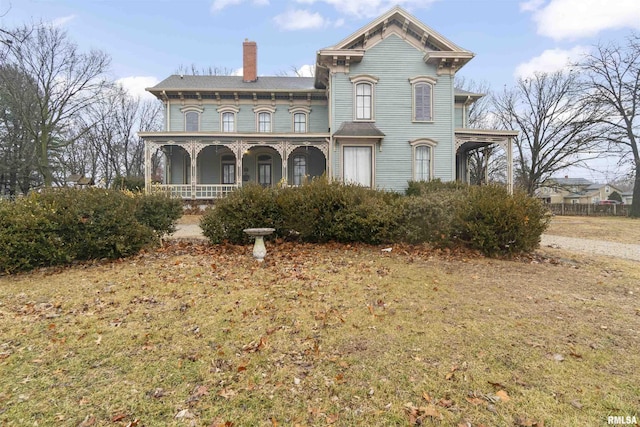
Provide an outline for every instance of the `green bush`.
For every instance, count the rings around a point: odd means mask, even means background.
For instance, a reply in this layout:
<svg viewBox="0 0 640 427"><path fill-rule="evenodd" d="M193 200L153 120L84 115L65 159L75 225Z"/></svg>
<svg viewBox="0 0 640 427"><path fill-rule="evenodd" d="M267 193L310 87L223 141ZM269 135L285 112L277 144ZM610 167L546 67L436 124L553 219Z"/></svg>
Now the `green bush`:
<svg viewBox="0 0 640 427"><path fill-rule="evenodd" d="M58 225L48 207L39 202L37 193L23 198L19 198L14 201L0 201L0 258L0 273L10 274L21 271L25 271L40 267L61 264L69 262L71 258L65 245L58 233Z"/></svg>
<svg viewBox="0 0 640 427"><path fill-rule="evenodd" d="M465 183L457 181L453 181L443 182L439 179L435 179L430 181L408 181L408 187L405 191L405 195L410 196L419 196L434 192L449 191L457 191L469 189L469 185Z"/></svg>
<svg viewBox="0 0 640 427"><path fill-rule="evenodd" d="M146 216L139 212L139 207L148 204L157 207L166 203L120 191L89 188L85 189L60 189L31 194L12 202L0 202L0 247L4 248L0 255L0 272L9 273L28 270L38 267L62 264L77 260L116 258L132 255L157 241L157 234L168 227L166 222L148 221L149 226L138 220L138 216Z"/></svg>
<svg viewBox="0 0 640 427"><path fill-rule="evenodd" d="M170 234L176 231L176 221L183 215L183 202L179 199L173 199L167 195L163 194L145 194L141 193L136 195L137 206L136 207L136 218L140 223L153 229L158 237Z"/></svg>
<svg viewBox="0 0 640 427"><path fill-rule="evenodd" d="M275 228L278 234L283 229L279 211L276 202L276 189L266 188L256 184L249 184L242 187L227 196L216 201L215 205L205 211L200 223L204 235L213 243L220 243L224 241L229 241L235 243L247 243L251 238L242 231L247 228Z"/></svg>
<svg viewBox="0 0 640 427"><path fill-rule="evenodd" d="M451 247L458 243L456 232L456 225L457 213L465 202L466 191L439 189L433 189L419 196L410 196L399 199L395 205L395 212L398 217L397 221L399 225L396 231L396 240L414 244L423 243L428 243L438 247Z"/></svg>
<svg viewBox="0 0 640 427"><path fill-rule="evenodd" d="M480 187L470 187L468 195L458 214L458 234L461 241L468 247L479 250L488 256L503 255L532 251L538 247L541 235L548 226L550 218L547 210L540 201L520 192L510 196L505 188L497 186L482 186Z"/></svg>

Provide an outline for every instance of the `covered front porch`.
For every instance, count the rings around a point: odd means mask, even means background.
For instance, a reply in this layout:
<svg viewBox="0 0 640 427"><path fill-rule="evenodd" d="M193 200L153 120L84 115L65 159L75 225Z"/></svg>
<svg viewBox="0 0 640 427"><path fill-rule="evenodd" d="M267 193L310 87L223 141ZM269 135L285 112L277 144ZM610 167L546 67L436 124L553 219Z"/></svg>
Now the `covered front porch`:
<svg viewBox="0 0 640 427"><path fill-rule="evenodd" d="M506 157L505 168L506 186L510 194L513 193L513 151L512 146L513 138L518 135L518 131L496 130L470 129L457 128L455 132L456 160L456 180L468 183L470 183L469 163L470 153L476 150L496 145L503 149ZM488 165L484 164L485 183L488 181L487 172Z"/></svg>
<svg viewBox="0 0 640 427"><path fill-rule="evenodd" d="M327 169L329 149L329 141L325 138L311 139L271 139L259 138L206 140L186 138L145 138L145 186L147 192L164 192L172 196L187 199L214 199L222 197L247 183L255 183L266 187L275 185L290 186L300 185L307 179L323 175Z"/></svg>

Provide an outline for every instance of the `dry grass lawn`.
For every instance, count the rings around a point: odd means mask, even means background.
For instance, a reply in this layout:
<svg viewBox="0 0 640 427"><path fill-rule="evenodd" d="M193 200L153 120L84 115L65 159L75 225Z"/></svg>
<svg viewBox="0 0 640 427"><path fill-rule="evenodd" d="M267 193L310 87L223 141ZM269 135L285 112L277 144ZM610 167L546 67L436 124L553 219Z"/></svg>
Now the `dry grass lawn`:
<svg viewBox="0 0 640 427"><path fill-rule="evenodd" d="M472 254L452 254L395 246L390 253L375 247L270 243L267 259L261 266L250 258L251 247L175 245L120 262L79 265L64 269L51 269L0 279L0 424L8 426L38 425L107 426L330 426L460 425L465 426L583 426L606 425L607 416L639 416L640 400L640 270L637 263L565 255L566 261L556 261L543 255L517 260L491 260Z"/></svg>

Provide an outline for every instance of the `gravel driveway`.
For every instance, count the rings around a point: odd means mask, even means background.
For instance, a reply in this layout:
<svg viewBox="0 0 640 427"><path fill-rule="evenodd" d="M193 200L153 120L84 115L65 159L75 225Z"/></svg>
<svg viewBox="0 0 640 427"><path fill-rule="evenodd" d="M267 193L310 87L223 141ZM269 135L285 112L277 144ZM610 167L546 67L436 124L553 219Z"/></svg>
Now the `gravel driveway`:
<svg viewBox="0 0 640 427"><path fill-rule="evenodd" d="M581 252L597 255L611 256L626 259L640 261L640 245L636 244L627 244L598 240L575 238L554 235L542 234L541 247L549 247L563 249L568 251Z"/></svg>
<svg viewBox="0 0 640 427"><path fill-rule="evenodd" d="M640 261L640 245L618 243L605 241L566 237L554 235L543 234L541 241L541 247L548 247L562 249L569 251L581 252L598 255L612 256L632 260ZM198 224L178 224L176 232L168 238L170 239L191 240L206 240Z"/></svg>

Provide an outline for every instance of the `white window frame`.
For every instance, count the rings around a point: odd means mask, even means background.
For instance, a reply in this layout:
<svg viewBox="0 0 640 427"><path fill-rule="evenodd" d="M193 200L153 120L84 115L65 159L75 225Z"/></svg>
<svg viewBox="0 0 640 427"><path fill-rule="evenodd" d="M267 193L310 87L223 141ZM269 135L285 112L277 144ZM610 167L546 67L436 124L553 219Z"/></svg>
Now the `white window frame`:
<svg viewBox="0 0 640 427"><path fill-rule="evenodd" d="M309 133L309 118L310 114L309 114L311 110L306 107L299 106L288 109L291 114L292 126L292 133ZM296 131L296 123L295 118L298 113L304 115L305 122L304 123L306 128L302 131Z"/></svg>
<svg viewBox="0 0 640 427"><path fill-rule="evenodd" d="M430 181L434 179L434 167L435 149L437 145L437 142L431 139L426 138L423 138L411 141L410 140L411 150L412 178L412 180L417 181ZM418 147L428 147L429 151L429 173L427 179L417 179L417 175L418 171L416 166Z"/></svg>
<svg viewBox="0 0 640 427"><path fill-rule="evenodd" d="M186 132L199 132L201 129L201 116L204 111L204 109L200 107L196 106L187 106L180 109L183 114L183 130ZM197 128L195 131L191 130L187 130L187 115L191 113L196 113L198 121L197 122Z"/></svg>
<svg viewBox="0 0 640 427"><path fill-rule="evenodd" d="M263 106L261 107L257 107L253 109L255 114L256 128L256 132L261 133L272 133L274 128L273 123L273 119L276 109L272 107ZM260 115L268 112L269 116L269 130L261 130L260 125Z"/></svg>
<svg viewBox="0 0 640 427"><path fill-rule="evenodd" d="M412 121L417 122L430 123L434 121L434 87L438 80L429 76L418 76L408 79L411 85L412 99ZM422 84L430 86L430 107L430 116L427 120L421 119L416 118L416 104L417 102L416 89L418 85L424 85ZM464 116L463 119L464 122Z"/></svg>
<svg viewBox="0 0 640 427"><path fill-rule="evenodd" d="M237 114L240 110L236 107L232 106L224 106L217 109L220 115L220 131L224 133L232 133L237 132ZM225 126L224 119L225 114L232 114L233 120L233 130L225 130Z"/></svg>
<svg viewBox="0 0 640 427"><path fill-rule="evenodd" d="M379 80L377 77L370 75L363 74L350 77L353 87L353 121L366 122L371 122L375 121L375 109L376 101L375 103L376 93L376 86ZM370 113L369 117L358 117L358 108L357 104L358 100L358 85L369 85L371 92L369 96L370 98Z"/></svg>
<svg viewBox="0 0 640 427"><path fill-rule="evenodd" d="M257 152L256 155L256 179L257 183L263 186L269 186L269 187L273 186L274 172L274 157L271 153L261 152ZM260 182L261 177L260 174L260 166L267 165L269 166L269 175L270 183L264 183ZM260 159L261 156L268 156L269 158L268 160L264 159Z"/></svg>
<svg viewBox="0 0 640 427"><path fill-rule="evenodd" d="M350 143L346 142L348 143L341 144L341 159L342 179L343 183L348 184L358 184L352 181L346 181L346 177L345 170L346 166L345 157L345 148L370 148L371 157L370 160L371 163L370 168L370 186L366 188L375 188L375 166L376 162L375 157L375 143Z"/></svg>
<svg viewBox="0 0 640 427"><path fill-rule="evenodd" d="M221 175L220 180L221 184L231 185L236 184L236 157L232 154L223 154L220 158L220 165ZM233 170L232 177L232 182L225 182L225 166L228 166L231 165ZM227 158L232 157L233 159L232 161Z"/></svg>

